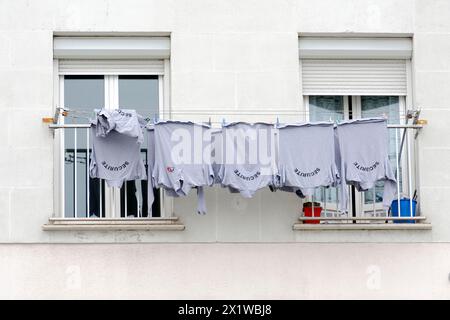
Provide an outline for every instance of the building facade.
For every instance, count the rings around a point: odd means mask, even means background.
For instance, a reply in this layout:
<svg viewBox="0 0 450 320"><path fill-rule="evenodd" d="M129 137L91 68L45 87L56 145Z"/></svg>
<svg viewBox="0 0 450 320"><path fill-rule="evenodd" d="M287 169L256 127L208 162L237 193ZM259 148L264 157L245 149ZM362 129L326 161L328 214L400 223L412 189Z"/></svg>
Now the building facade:
<svg viewBox="0 0 450 320"><path fill-rule="evenodd" d="M0 108L5 119L0 131L0 298L323 298L450 298L450 218L446 211L450 202L448 122L450 107L445 96L450 80L450 2L445 0L372 0L192 1L148 1L72 0L18 1L0 0ZM390 158L401 181L400 194L418 200L416 223L385 223L381 204L382 185L364 193L353 192L350 219L310 225L300 220L302 200L289 193L262 190L249 200L216 186L206 190L207 215L196 214L197 196L173 199L157 193L158 205L152 218L144 214L144 184L127 185L128 191L112 190L91 182L86 174L88 136L84 127L62 128L42 121L53 116L60 106L69 110L63 124L85 124L83 113L99 106L112 109L123 106L139 110L149 118L209 121L219 124L222 120L277 121L339 120L382 115L389 119L392 148ZM316 198L331 218L336 217L333 190L319 190ZM421 118L417 127L402 128L408 119L408 125ZM97 216L91 214L94 206L99 207ZM93 199L94 188L100 193Z"/></svg>

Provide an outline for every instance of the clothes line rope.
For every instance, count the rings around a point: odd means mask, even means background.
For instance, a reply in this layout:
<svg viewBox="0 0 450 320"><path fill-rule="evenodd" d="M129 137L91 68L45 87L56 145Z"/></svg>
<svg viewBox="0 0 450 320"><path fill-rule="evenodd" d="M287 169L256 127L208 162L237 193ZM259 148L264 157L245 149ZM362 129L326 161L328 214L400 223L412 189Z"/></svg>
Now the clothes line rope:
<svg viewBox="0 0 450 320"><path fill-rule="evenodd" d="M159 112L152 118L146 118L145 120L150 123L156 123L164 121L169 121L178 120L180 119L166 118L161 118L160 115L167 115L171 116L182 115L186 115L209 116L209 121L198 121L209 125L216 124L222 126L225 122L225 116L251 115L268 116L272 116L277 117L273 123L276 124L280 123L278 117L285 115L298 115L302 116L310 114L312 113L310 111L302 110L298 110L294 111L277 111L276 113L272 111L258 111L258 113L243 112L231 113L221 112L216 114L216 116L221 117L222 121L212 121L211 116L214 111L206 113L194 111L180 111L176 112L172 111L165 111ZM70 118L90 120L90 118L86 116L78 116L73 114L95 114L95 111L75 110L67 108L57 107L57 115L61 114L62 116ZM56 120L54 123L49 125L49 128L53 129L66 128L90 128L92 124L58 124ZM388 124L387 128L419 129L423 128L423 124L407 124L407 120L405 124ZM410 118L414 114L419 114L421 110L412 110L408 109L403 115L406 119ZM328 115L340 115L344 112L337 112L329 111L331 112L320 111L313 114ZM328 122L336 122L331 119L331 116ZM100 109L96 107L91 110ZM82 108L89 109L89 107L84 107ZM302 122L309 122L307 121L299 121Z"/></svg>
<svg viewBox="0 0 450 320"><path fill-rule="evenodd" d="M51 129L55 129L74 128L90 128L92 124L50 124L49 127ZM392 129L399 128L416 129L420 129L424 127L424 125L416 125L412 124L408 125L396 124L388 124L387 127ZM172 119L168 119L166 120L160 120L163 121L169 121ZM221 122L212 122L215 123L223 123Z"/></svg>
<svg viewBox="0 0 450 320"><path fill-rule="evenodd" d="M197 110L175 111L173 110L159 111L153 115L167 115L171 116L182 115L200 115L209 116L238 115L269 115L273 116L284 115L304 115L313 113L316 114L324 114L339 115L344 114L344 111L314 111L285 109L285 110L280 109L274 110L263 110L259 109L252 111L240 111L235 109L230 111L222 110L218 111L212 110ZM67 108L57 107L61 112L68 114L84 114L93 115L95 114L94 110L102 108L96 107L88 107L77 107ZM402 115L407 116L409 111L416 111L416 109L409 109ZM133 109L133 107L128 107L124 106L117 109ZM86 111L86 109L90 109L93 111ZM85 109L83 110L75 110L77 109Z"/></svg>

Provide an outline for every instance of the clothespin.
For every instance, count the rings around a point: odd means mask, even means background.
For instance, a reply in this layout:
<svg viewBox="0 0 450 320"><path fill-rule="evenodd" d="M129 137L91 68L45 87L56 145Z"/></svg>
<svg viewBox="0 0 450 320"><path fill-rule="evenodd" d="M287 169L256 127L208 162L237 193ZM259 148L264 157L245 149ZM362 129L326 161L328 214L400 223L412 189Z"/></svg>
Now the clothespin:
<svg viewBox="0 0 450 320"><path fill-rule="evenodd" d="M60 113L60 115L64 116L65 117L69 115L69 109L65 109L64 107L59 107L58 109Z"/></svg>
<svg viewBox="0 0 450 320"><path fill-rule="evenodd" d="M226 125L225 118L222 118L222 127L224 127Z"/></svg>
<svg viewBox="0 0 450 320"><path fill-rule="evenodd" d="M209 116L209 120L208 123L211 128L212 125L211 116L210 118Z"/></svg>
<svg viewBox="0 0 450 320"><path fill-rule="evenodd" d="M279 121L279 117L277 117L276 122L276 126L278 129L280 122Z"/></svg>

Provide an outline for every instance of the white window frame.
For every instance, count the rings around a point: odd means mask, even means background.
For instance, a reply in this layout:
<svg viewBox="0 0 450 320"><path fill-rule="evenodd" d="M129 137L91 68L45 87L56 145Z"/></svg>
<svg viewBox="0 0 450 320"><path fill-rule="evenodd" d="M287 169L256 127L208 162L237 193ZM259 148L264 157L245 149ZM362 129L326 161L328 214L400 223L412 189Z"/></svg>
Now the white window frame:
<svg viewBox="0 0 450 320"><path fill-rule="evenodd" d="M118 84L119 75L131 75L135 74L144 75L157 75L159 88L159 114L168 116L170 118L171 114L170 101L170 59L163 59L163 72L139 71L134 73L126 71L114 72L114 68L105 70L103 60L84 60L90 67L89 72L85 73L86 68L80 68L81 70L74 68L70 71L61 72L59 67L62 59L54 59L53 63L54 75L53 83L54 93L54 110L60 106L64 106L64 75L76 74L79 75L90 75L95 74L104 76L105 92L105 108L110 109L114 109L118 107L118 99L119 95ZM64 169L64 130L55 130L54 143L54 216L58 218L65 218L65 214ZM105 203L104 214L105 218L120 218L120 189L106 187L105 192ZM162 191L160 194L160 213L162 218L168 218L173 217L173 199L169 197ZM127 60L116 60L118 64L126 64ZM96 68L96 62L98 62L98 68ZM108 64L110 67L111 59ZM144 61L142 62L147 62L152 60Z"/></svg>

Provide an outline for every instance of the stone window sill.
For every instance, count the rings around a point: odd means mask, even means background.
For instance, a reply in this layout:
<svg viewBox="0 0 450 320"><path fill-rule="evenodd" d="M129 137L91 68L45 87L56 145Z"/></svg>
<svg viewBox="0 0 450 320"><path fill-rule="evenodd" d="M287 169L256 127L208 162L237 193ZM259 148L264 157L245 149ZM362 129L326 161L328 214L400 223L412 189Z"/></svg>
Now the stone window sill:
<svg viewBox="0 0 450 320"><path fill-rule="evenodd" d="M97 231L120 230L131 230L138 231L136 230L153 231L181 231L185 229L184 223L183 225L176 216L169 218L50 218L47 224L43 224L42 229L45 231L62 231L66 230L71 231Z"/></svg>
<svg viewBox="0 0 450 320"><path fill-rule="evenodd" d="M324 224L326 223L316 224L307 224L300 222L294 223L293 228L294 231L334 231L357 230L431 230L433 226L429 223L388 223L354 223L332 223Z"/></svg>

